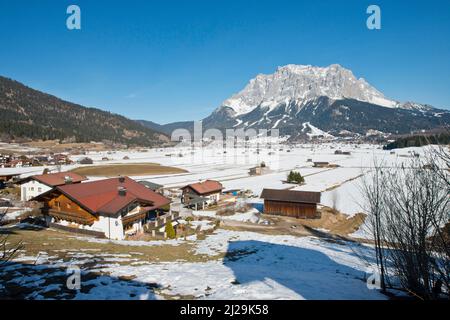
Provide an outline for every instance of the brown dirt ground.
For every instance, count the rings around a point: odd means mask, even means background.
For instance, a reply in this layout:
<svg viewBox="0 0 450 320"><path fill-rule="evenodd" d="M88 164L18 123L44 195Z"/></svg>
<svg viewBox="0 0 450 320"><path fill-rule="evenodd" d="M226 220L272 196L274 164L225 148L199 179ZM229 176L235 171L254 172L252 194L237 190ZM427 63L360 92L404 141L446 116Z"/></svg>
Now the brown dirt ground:
<svg viewBox="0 0 450 320"><path fill-rule="evenodd" d="M223 228L240 231L251 231L274 235L281 234L288 234L296 236L306 236L313 235L326 238L344 238L348 239L350 234L358 230L364 221L365 217L364 213L359 213L350 218L346 215L327 207L320 208L321 215L321 219L300 219L288 217L262 214L262 218L273 223L272 225L260 225L227 220L223 222ZM321 231L315 229L325 229L328 231Z"/></svg>
<svg viewBox="0 0 450 320"><path fill-rule="evenodd" d="M129 164L116 164L108 165L92 166L80 167L72 170L72 172L87 176L103 176L112 177L120 175L126 176L147 175L172 174L188 172L186 170L174 167L166 166L162 166L158 164L152 163L131 163Z"/></svg>
<svg viewBox="0 0 450 320"><path fill-rule="evenodd" d="M177 246L168 245L154 246L148 246L124 245L111 242L101 243L83 240L83 236L79 236L71 233L58 230L46 229L35 229L31 230L14 228L8 233L8 243L14 244L22 242L26 256L36 256L41 252L46 252L50 256L56 256L60 259L66 260L71 258L66 254L69 252L79 252L80 248L84 250L93 250L92 255L99 251L103 254L130 254L132 258L147 262L160 262L181 260L194 262L210 260L210 257L192 254L193 246L191 243L181 244ZM129 262L124 263L129 265Z"/></svg>

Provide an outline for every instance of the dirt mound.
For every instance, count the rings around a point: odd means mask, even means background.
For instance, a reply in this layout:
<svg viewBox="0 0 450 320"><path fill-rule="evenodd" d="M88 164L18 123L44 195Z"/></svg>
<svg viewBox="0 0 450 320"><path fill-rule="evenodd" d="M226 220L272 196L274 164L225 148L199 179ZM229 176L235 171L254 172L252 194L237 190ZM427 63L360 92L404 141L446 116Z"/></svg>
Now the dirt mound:
<svg viewBox="0 0 450 320"><path fill-rule="evenodd" d="M351 217L331 208L327 207L323 207L319 210L321 214L321 219L299 219L301 224L312 228L321 229L325 229L329 231L329 233L341 235L347 235L352 233L358 230L363 223L365 219L366 215L362 213L358 213Z"/></svg>

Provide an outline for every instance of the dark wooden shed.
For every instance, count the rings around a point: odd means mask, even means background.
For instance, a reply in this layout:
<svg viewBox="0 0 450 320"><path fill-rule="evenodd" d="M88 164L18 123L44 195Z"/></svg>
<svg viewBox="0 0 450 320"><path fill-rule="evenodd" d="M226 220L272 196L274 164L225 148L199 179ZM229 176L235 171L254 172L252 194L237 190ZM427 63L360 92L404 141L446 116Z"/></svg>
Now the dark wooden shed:
<svg viewBox="0 0 450 320"><path fill-rule="evenodd" d="M260 197L264 199L264 214L280 215L301 218L320 218L320 214L317 210L317 204L320 203L321 192L312 192L288 190L264 189Z"/></svg>

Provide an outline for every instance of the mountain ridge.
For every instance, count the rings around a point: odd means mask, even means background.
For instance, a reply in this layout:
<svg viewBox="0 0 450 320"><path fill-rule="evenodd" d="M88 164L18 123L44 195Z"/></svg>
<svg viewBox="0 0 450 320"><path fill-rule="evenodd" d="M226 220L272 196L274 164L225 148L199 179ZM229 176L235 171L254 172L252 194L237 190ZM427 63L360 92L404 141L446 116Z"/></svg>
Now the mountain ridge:
<svg viewBox="0 0 450 320"><path fill-rule="evenodd" d="M84 106L63 100L57 97L31 88L15 80L0 76L0 112L2 116L0 120L0 134L4 139L13 140L18 138L25 139L58 140L76 142L104 141L129 145L135 145L150 146L163 144L169 141L168 137L164 134L143 126L134 121L123 116L95 108Z"/></svg>

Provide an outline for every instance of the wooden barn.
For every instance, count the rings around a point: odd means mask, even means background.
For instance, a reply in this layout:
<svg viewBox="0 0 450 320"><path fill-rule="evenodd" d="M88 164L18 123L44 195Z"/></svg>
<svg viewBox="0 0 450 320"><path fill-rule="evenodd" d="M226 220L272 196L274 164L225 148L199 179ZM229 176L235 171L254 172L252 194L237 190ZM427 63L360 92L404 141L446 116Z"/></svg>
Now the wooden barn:
<svg viewBox="0 0 450 320"><path fill-rule="evenodd" d="M260 197L264 199L264 213L266 214L279 215L300 218L320 218L320 214L317 210L317 204L320 202L321 192L316 192L296 191L290 190L264 189Z"/></svg>

